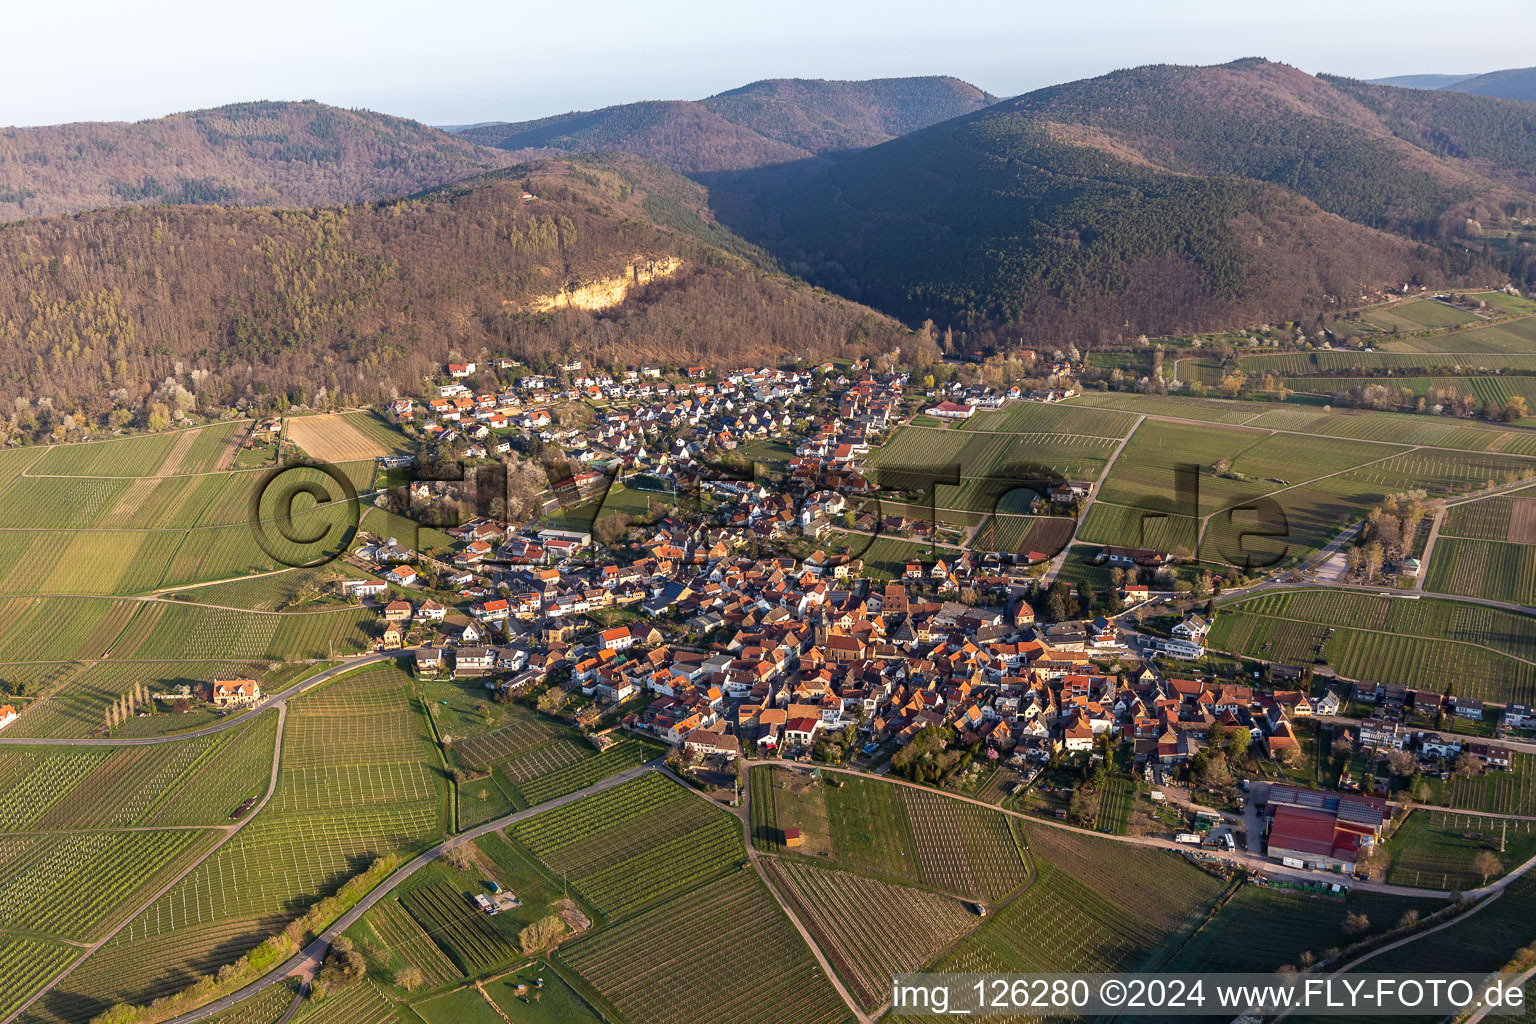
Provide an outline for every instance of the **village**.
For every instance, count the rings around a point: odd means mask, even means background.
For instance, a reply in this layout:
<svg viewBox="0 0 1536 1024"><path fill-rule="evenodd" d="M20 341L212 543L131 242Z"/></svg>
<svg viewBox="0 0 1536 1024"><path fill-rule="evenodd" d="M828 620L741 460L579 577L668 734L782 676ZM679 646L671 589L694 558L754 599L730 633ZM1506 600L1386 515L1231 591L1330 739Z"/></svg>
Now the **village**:
<svg viewBox="0 0 1536 1024"><path fill-rule="evenodd" d="M379 607L378 650L408 654L419 677L480 681L494 699L540 702L592 733L624 730L672 744L686 762L731 778L737 760L772 758L844 765L958 787L987 765L1011 792L1049 794L1038 811L1092 825L1098 800L1069 799L1108 765L1152 793L1173 786L1230 791L1240 809L1252 778L1270 779L1271 857L1347 871L1382 827L1394 777L1509 770L1511 750L1497 741L1443 735L1433 726L1497 711L1483 703L1326 678L1297 666L1267 665L1261 680L1206 669L1210 608L1168 589L1172 553L1104 545L1097 558L1117 580L1113 611L1086 618L1052 617L1039 573L1049 553L933 549L939 556L872 573L850 543L869 533L922 540L946 536L941 522L879 512L865 458L913 413L951 420L1018 402L1052 403L1072 394L1070 364L1051 366L1048 386L995 388L958 382L916 390L907 373L858 365L708 374L700 368L592 372L573 359L554 377L526 373L505 391L476 393L464 382L482 368L452 363L434 398L395 401L390 413L422 441L424 456L487 460L536 447L554 471L537 515L521 527L484 514L442 528L452 545L423 553L391 537L364 534L346 560L357 573L334 581L339 596ZM1372 769L1342 776L1333 795L1285 797L1302 809L1273 814L1296 772L1326 743L1345 746ZM1379 812L1363 844L1347 830L1323 847L1292 835L1308 815L1332 813L1362 800ZM1066 480L1046 487L1040 501L1067 516L1093 493L1093 482ZM443 492L411 484L412 509L430 506ZM1514 705L1503 713L1506 726L1529 726L1530 711ZM593 410L590 422L568 428L572 405ZM1157 614L1168 628L1145 629L1138 611ZM1159 821L1169 834L1186 835L1188 822ZM622 514L608 507L615 490L623 489Z"/></svg>

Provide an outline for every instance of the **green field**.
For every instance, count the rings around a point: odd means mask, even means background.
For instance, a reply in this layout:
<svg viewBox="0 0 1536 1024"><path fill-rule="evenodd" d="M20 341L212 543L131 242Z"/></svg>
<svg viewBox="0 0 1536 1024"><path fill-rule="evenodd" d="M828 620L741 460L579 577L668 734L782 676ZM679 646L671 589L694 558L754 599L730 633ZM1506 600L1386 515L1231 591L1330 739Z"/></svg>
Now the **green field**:
<svg viewBox="0 0 1536 1024"><path fill-rule="evenodd" d="M1445 687L1449 680L1454 693L1500 702L1530 700L1536 692L1536 675L1528 663L1536 652L1536 618L1479 605L1429 598L1410 600L1345 591L1312 589L1267 594L1221 606L1209 642L1218 650L1297 665L1311 664L1316 650L1345 677L1409 685Z"/></svg>
<svg viewBox="0 0 1536 1024"><path fill-rule="evenodd" d="M1456 774L1448 782L1435 778L1425 779L1431 790L1431 802L1470 811L1484 811L1501 814L1536 815L1536 755L1516 750L1513 755L1511 771L1489 771L1474 775Z"/></svg>
<svg viewBox="0 0 1536 1024"><path fill-rule="evenodd" d="M510 833L555 874L568 881L590 906L611 919L627 916L739 867L744 861L739 825L734 818L652 771L632 781L521 822Z"/></svg>
<svg viewBox="0 0 1536 1024"><path fill-rule="evenodd" d="M981 922L974 909L955 898L788 859L766 859L765 863L776 888L787 897L796 913L863 1008L875 1009L889 999L890 980L895 974L915 972Z"/></svg>
<svg viewBox="0 0 1536 1024"><path fill-rule="evenodd" d="M823 860L839 868L903 884L916 885L987 901L999 900L1022 884L1028 871L1004 815L931 792L849 775L818 783L800 774L760 766L749 773L753 844L760 850ZM792 851L784 845L784 828L800 828L805 845Z"/></svg>
<svg viewBox="0 0 1536 1024"><path fill-rule="evenodd" d="M270 804L230 841L136 917L50 996L38 1020L88 1020L106 1003L126 1000L141 1003L186 986L190 976L229 962L383 855L412 853L439 839L447 826L446 791L425 719L411 697L411 678L391 664L374 664L344 675L289 703L278 784Z"/></svg>
<svg viewBox="0 0 1536 1024"><path fill-rule="evenodd" d="M1391 858L1387 879L1390 883L1451 891L1473 890L1486 882L1474 867L1473 860L1482 851L1489 851L1502 863L1502 870L1493 874L1488 880L1536 855L1536 821L1483 817L1458 811L1414 810L1393 834L1385 849Z"/></svg>
<svg viewBox="0 0 1536 1024"><path fill-rule="evenodd" d="M1303 951L1320 958L1327 949L1350 945L1361 938L1393 928L1405 912L1413 909L1425 916L1441 906L1436 901L1353 891L1346 897L1250 884L1243 886L1166 966L1168 970L1198 972L1269 972L1287 964L1294 965ZM1363 913L1369 922L1368 932L1348 936L1342 927L1346 915Z"/></svg>

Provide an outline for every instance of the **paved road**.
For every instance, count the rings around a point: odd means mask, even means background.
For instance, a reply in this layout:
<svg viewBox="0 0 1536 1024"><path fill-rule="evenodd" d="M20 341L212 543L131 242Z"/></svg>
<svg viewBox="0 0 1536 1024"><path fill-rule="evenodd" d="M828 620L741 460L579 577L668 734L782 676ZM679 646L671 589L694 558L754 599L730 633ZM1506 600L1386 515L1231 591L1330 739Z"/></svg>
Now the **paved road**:
<svg viewBox="0 0 1536 1024"><path fill-rule="evenodd" d="M297 974L307 979L320 964L333 941L392 891L415 873L453 848L531 817L632 780L663 765L665 761L658 759L609 777L582 789L485 823L448 839L414 858L394 872L290 959L261 978L234 992L197 1009L169 1020L165 1024L188 1024L208 1018Z"/></svg>
<svg viewBox="0 0 1536 1024"><path fill-rule="evenodd" d="M219 722L196 730L155 737L91 739L0 737L0 745L53 746L143 746L182 741L214 734L232 728L273 707L281 707L289 699L338 675L368 664L374 664L413 652L387 652L355 658L297 682L276 694L269 695L256 705L239 714L228 716Z"/></svg>

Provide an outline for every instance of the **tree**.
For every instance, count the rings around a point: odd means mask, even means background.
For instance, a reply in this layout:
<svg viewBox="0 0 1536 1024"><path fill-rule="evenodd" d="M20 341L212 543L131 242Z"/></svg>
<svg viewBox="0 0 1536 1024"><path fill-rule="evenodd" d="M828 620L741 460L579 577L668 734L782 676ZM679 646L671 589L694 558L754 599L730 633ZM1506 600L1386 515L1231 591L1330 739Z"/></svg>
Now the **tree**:
<svg viewBox="0 0 1536 1024"><path fill-rule="evenodd" d="M1481 850L1472 860L1472 870L1479 875L1485 886L1490 878L1502 872L1504 866L1502 862L1495 854L1488 850Z"/></svg>
<svg viewBox="0 0 1536 1024"><path fill-rule="evenodd" d="M1370 923L1368 918L1364 913L1350 912L1345 918L1341 925L1341 929L1346 935L1355 936L1362 935L1370 929Z"/></svg>
<svg viewBox="0 0 1536 1024"><path fill-rule="evenodd" d="M421 970L412 966L408 966L395 973L395 984L409 992L413 992L423 984L425 979Z"/></svg>
<svg viewBox="0 0 1536 1024"><path fill-rule="evenodd" d="M1100 794L1096 791L1090 792L1079 786L1073 793L1068 806L1068 814L1071 819L1081 825L1091 825L1096 821L1101 799Z"/></svg>
<svg viewBox="0 0 1536 1024"><path fill-rule="evenodd" d="M1463 750L1457 757L1454 764L1454 772L1461 774L1474 774L1481 770L1481 761L1468 750Z"/></svg>
<svg viewBox="0 0 1536 1024"><path fill-rule="evenodd" d="M563 919L557 913L544 917L523 928L519 934L519 942L524 954L530 955L555 945L566 933L567 927Z"/></svg>
<svg viewBox="0 0 1536 1024"><path fill-rule="evenodd" d="M1503 414L1506 421L1514 422L1526 418L1529 414L1525 397L1518 394L1509 398L1505 404Z"/></svg>

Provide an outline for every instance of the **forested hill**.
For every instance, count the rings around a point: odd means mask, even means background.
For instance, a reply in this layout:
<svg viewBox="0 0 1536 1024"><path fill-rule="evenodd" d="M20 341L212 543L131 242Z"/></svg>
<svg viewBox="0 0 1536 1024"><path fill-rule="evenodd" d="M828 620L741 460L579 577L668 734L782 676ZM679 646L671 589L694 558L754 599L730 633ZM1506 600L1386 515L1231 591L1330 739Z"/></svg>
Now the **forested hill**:
<svg viewBox="0 0 1536 1024"><path fill-rule="evenodd" d="M799 273L906 318L993 326L1035 342L1186 331L1266 319L1308 317L1375 285L1419 279L1441 283L1500 277L1461 236L1478 216L1494 222L1536 211L1515 167L1516 143L1499 150L1494 127L1478 155L1433 152L1372 91L1418 97L1439 95L1327 80L1260 59L1215 67L1146 67L1040 90L856 153L766 199L749 231ZM1462 96L1492 123L1509 115L1494 101Z"/></svg>
<svg viewBox="0 0 1536 1024"><path fill-rule="evenodd" d="M1372 80L1374 84L1407 87L1430 90L1444 90L1523 101L1536 101L1536 68L1517 68L1472 75L1419 74Z"/></svg>
<svg viewBox="0 0 1536 1024"><path fill-rule="evenodd" d="M232 105L133 123L95 122L0 130L0 222L120 205L213 204L268 206L328 205L392 197L515 162L511 156L410 120L361 110L347 110L312 102L257 102Z"/></svg>
<svg viewBox="0 0 1536 1024"><path fill-rule="evenodd" d="M528 122L477 125L457 132L463 139L525 154L586 152L615 149L637 154L687 174L733 171L800 162L867 147L923 127L977 110L997 98L953 77L922 77L863 81L780 79L761 81L698 101L655 101L624 104L595 111L574 112Z"/></svg>
<svg viewBox="0 0 1536 1024"><path fill-rule="evenodd" d="M399 201L290 211L176 206L105 211L23 222L0 228L0 376L0 425L23 431L98 429L142 415L148 404L187 389L203 411L234 407L259 411L293 400L324 407L419 392L421 380L449 359L510 355L541 365L573 351L610 363L743 365L775 362L786 354L815 357L883 351L907 338L896 322L751 262L752 249L709 221L701 188L672 173L630 157L609 156L580 161L543 161Z"/></svg>
<svg viewBox="0 0 1536 1024"><path fill-rule="evenodd" d="M1536 101L1536 67L1495 71L1457 82L1447 88L1456 91L1487 96L1526 101Z"/></svg>

